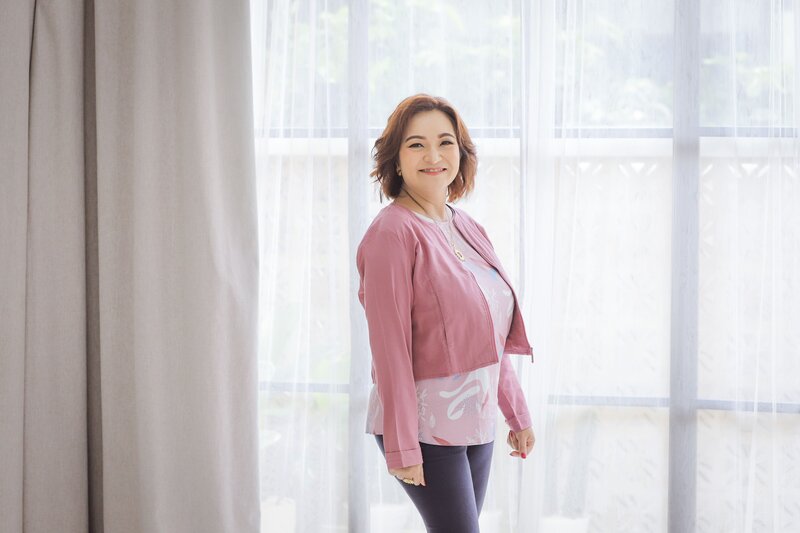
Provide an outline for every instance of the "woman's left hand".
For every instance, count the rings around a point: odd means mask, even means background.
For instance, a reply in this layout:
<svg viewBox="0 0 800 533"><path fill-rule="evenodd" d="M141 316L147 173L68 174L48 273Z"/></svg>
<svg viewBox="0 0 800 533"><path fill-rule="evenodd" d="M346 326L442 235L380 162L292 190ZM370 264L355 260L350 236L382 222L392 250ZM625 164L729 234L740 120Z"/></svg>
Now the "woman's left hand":
<svg viewBox="0 0 800 533"><path fill-rule="evenodd" d="M514 450L509 454L512 456L526 458L528 453L533 449L535 438L531 426L520 431L509 430L507 442Z"/></svg>

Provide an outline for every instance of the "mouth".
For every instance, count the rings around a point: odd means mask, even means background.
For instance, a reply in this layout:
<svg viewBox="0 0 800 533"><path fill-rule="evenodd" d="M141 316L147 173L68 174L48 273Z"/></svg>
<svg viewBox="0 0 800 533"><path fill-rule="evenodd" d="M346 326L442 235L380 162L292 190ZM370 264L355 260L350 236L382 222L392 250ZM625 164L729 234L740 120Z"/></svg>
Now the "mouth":
<svg viewBox="0 0 800 533"><path fill-rule="evenodd" d="M445 172L447 168L441 167L431 167L433 168L422 169L419 171L427 175L437 175Z"/></svg>

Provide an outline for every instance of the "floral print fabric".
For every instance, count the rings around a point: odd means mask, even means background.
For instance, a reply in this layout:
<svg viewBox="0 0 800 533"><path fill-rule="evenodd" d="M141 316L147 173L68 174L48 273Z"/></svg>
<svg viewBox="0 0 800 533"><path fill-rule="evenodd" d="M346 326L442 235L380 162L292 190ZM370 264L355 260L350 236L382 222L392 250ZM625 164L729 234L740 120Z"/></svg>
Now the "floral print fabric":
<svg viewBox="0 0 800 533"><path fill-rule="evenodd" d="M467 373L415 381L418 407L418 438L420 442L439 445L466 445L483 444L494 441L498 403L498 383L507 383L518 387L517 379L503 379L505 373L514 372L507 355L503 356L503 349L510 326L514 305L514 300L511 290L496 270L483 259L464 239L455 227L451 225L455 246L467 257L461 264L472 272L488 303L494 327L498 363L474 370ZM383 434L383 410L377 390L377 385L373 384L369 399L366 428L366 433ZM414 213L420 218L432 224L437 222L421 214ZM519 413L505 412L507 420Z"/></svg>

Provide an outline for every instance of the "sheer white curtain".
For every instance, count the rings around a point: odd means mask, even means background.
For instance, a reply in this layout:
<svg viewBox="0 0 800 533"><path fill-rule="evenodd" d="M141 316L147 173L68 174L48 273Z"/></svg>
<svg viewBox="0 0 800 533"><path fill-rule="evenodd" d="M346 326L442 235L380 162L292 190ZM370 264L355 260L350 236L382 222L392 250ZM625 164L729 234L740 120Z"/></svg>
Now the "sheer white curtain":
<svg viewBox="0 0 800 533"><path fill-rule="evenodd" d="M356 299L355 246L381 204L369 177L369 150L395 104L410 93L425 92L445 96L462 112L480 152L475 195L459 204L485 225L522 298L536 356L533 366L521 358L516 364L534 419L537 442L533 456L522 462L509 457L501 421L482 522L484 532L731 531L800 531L800 312L800 140L799 6L794 2L647 0L524 2L251 0L261 241L260 416L262 531L425 531L416 512L387 470L373 438L364 433L370 359L363 313Z"/></svg>

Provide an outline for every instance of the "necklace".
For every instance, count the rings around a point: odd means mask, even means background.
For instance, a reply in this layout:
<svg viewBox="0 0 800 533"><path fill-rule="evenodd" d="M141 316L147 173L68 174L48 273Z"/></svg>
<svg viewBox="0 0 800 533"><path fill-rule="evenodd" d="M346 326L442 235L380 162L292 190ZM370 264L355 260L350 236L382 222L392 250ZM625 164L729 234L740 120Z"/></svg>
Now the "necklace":
<svg viewBox="0 0 800 533"><path fill-rule="evenodd" d="M452 228L452 221L455 214L451 213L451 216L447 219L443 221L438 220L433 217L430 217L442 231L445 235L454 253L459 260L464 261L466 259L464 255L460 250L456 248L453 237ZM427 210L412 197L408 191L404 189L410 198L427 214ZM440 222L444 222L447 228L447 233L445 233L440 224Z"/></svg>

